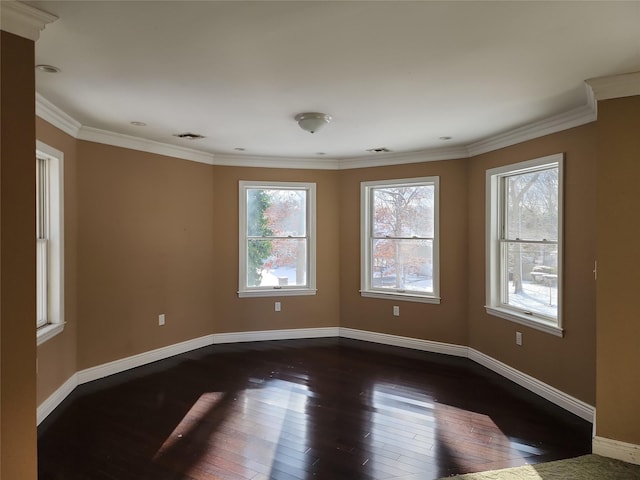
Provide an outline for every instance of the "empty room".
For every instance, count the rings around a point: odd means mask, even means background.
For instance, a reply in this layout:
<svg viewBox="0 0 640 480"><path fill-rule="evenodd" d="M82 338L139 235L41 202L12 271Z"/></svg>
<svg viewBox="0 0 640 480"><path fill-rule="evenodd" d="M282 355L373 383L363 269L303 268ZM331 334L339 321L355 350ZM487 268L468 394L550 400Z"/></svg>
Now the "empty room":
<svg viewBox="0 0 640 480"><path fill-rule="evenodd" d="M0 477L9 480L393 479L432 480L460 475L462 479L640 478L640 384L634 371L640 363L640 308L633 301L640 287L637 177L640 165L640 1L547 2L416 1L2 1L0 57Z"/></svg>

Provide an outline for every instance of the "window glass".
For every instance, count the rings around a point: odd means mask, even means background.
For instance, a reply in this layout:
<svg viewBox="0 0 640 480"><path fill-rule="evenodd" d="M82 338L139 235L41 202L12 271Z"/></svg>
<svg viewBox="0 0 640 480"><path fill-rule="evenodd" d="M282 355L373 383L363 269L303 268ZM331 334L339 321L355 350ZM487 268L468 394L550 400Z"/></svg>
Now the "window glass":
<svg viewBox="0 0 640 480"><path fill-rule="evenodd" d="M487 312L554 333L561 333L561 291L562 285L561 268L562 244L561 240L562 226L562 154L489 170L487 174L488 209L487 242L488 253Z"/></svg>
<svg viewBox="0 0 640 480"><path fill-rule="evenodd" d="M283 183L264 185L254 182L241 182L241 232L242 246L240 292L264 290L286 290L292 288L313 288L312 265L315 261L313 257L312 218L314 185Z"/></svg>
<svg viewBox="0 0 640 480"><path fill-rule="evenodd" d="M35 223L36 243L36 310L37 344L39 345L60 333L64 330L64 158L63 153L39 141L36 141L35 193L36 213Z"/></svg>
<svg viewBox="0 0 640 480"><path fill-rule="evenodd" d="M364 207L363 222L362 294L366 296L391 295L398 295L408 300L422 301L436 298L438 293L437 242L436 234L437 226L437 177L362 183L362 195Z"/></svg>

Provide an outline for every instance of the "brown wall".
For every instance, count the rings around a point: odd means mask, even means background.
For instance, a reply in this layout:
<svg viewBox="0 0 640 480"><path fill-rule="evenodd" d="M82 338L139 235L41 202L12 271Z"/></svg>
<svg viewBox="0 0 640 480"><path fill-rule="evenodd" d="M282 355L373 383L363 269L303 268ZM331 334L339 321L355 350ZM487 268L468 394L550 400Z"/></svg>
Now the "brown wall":
<svg viewBox="0 0 640 480"><path fill-rule="evenodd" d="M77 255L67 257L67 279L77 268L77 370L213 333L339 326L462 345L468 345L593 405L595 398L595 289L591 271L595 254L595 124L591 124L469 159L339 171L227 167L207 165L83 141L77 141L76 192L67 192L67 214L73 210L71 198L76 197L77 225L67 225L72 232L77 228ZM558 152L566 152L565 179L565 269L564 338L558 338L486 314L484 310L485 169ZM360 297L360 181L434 175L440 176L441 305L366 298ZM238 298L238 180L308 181L318 183L317 296L296 297ZM41 401L66 379L67 367L47 367L39 379ZM71 157L72 142L63 134L41 126L38 130ZM40 348L40 355L65 358L64 336ZM515 347L515 330L524 332L524 346ZM166 313L167 325L159 328L156 315ZM393 304L401 305L401 317L392 317ZM274 312L273 301L282 301L282 312ZM67 248L76 239L67 233ZM74 179L71 166L65 174Z"/></svg>
<svg viewBox="0 0 640 480"><path fill-rule="evenodd" d="M340 231L338 221L340 214L338 179L339 172L322 170L301 170L227 167L217 166L215 170L214 218L217 233L214 240L216 256L216 283L212 293L214 297L216 312L215 333L247 331L339 326L339 305L340 301L339 276L339 241ZM316 281L318 293L314 296L251 298L238 298L238 259L239 251L238 228L238 183L242 180L315 182L317 190L317 272ZM282 312L274 312L274 301L281 301Z"/></svg>
<svg viewBox="0 0 640 480"><path fill-rule="evenodd" d="M142 152L83 141L78 141L77 184L78 241L77 254L77 316L80 320L77 333L77 361L79 370L212 333L216 314L215 291L218 282L214 252L214 237L225 233L214 221L214 174L212 166ZM158 316L163 312L166 316L166 326L158 326Z"/></svg>
<svg viewBox="0 0 640 480"><path fill-rule="evenodd" d="M469 284L469 346L590 404L595 405L595 283L592 271L596 254L596 128L594 123L540 138L472 158L469 162L468 206L469 222L469 268L467 277ZM563 320L564 338L556 337L485 313L485 178L487 169L561 152L565 153L564 212ZM515 331L523 332L523 344L520 348L515 343Z"/></svg>
<svg viewBox="0 0 640 480"><path fill-rule="evenodd" d="M35 154L34 149L35 127L35 109L34 42L2 31L0 35L0 173L0 459L0 477L6 479L36 480L36 465L36 313L35 284Z"/></svg>
<svg viewBox="0 0 640 480"><path fill-rule="evenodd" d="M346 170L340 174L340 246L341 326L356 329L463 345L467 345L467 285L466 281L467 255L467 160L455 160L373 168ZM424 176L440 176L440 276L441 304L432 304L360 297L360 284L360 182L387 179L410 178ZM395 318L392 314L392 305L400 305L400 316Z"/></svg>
<svg viewBox="0 0 640 480"><path fill-rule="evenodd" d="M640 250L637 245L640 234L640 198L638 191L640 172L640 96L598 102L598 126L599 134L598 165L598 206L597 225L598 229L597 350L597 435L638 445L640 441L640 383L637 378L637 368L640 363L640 305L637 300L640 287Z"/></svg>
<svg viewBox="0 0 640 480"><path fill-rule="evenodd" d="M43 120L36 117L36 138L46 144L64 153L64 274L65 278L64 287L64 299L65 326L64 331L41 345L37 348L38 367L37 400L39 405L52 394L78 370L76 358L77 332L78 325L76 312L77 224L76 164L76 139L64 133Z"/></svg>
<svg viewBox="0 0 640 480"><path fill-rule="evenodd" d="M339 326L463 345L467 345L591 404L595 404L595 284L592 273L598 231L600 269L598 287L598 435L640 444L636 408L640 398L638 382L628 382L627 370L639 360L634 340L640 336L637 310L630 301L640 280L628 266L635 264L635 214L640 206L635 190L640 150L635 134L640 126L638 98L601 102L600 121L465 160L339 171L295 170L210 166L73 139L38 119L38 139L65 152L66 332L39 347L38 403L43 401L75 371L211 333L277 329ZM565 264L564 338L559 338L485 314L485 173L487 169L559 152L565 152ZM401 302L401 317L391 316L393 301L359 297L360 216L360 181L440 175L441 216L441 305ZM238 214L238 180L312 181L318 184L318 295L309 297L237 298ZM515 346L514 331L524 332L524 346ZM167 313L167 326L157 327L157 314ZM273 301L282 301L282 313L273 312ZM596 178L600 193L596 223Z"/></svg>

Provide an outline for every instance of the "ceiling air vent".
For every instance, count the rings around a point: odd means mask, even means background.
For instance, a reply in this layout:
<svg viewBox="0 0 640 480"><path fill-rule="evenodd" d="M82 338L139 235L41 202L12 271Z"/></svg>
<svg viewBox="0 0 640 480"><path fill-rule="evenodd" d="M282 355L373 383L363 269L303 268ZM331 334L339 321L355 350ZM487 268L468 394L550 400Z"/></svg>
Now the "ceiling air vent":
<svg viewBox="0 0 640 480"><path fill-rule="evenodd" d="M189 140L197 140L205 138L203 135L196 134L187 132L187 133L174 134L176 137Z"/></svg>
<svg viewBox="0 0 640 480"><path fill-rule="evenodd" d="M390 151L390 150L384 147L377 147L379 148L374 148L368 149L365 151L372 153L389 153Z"/></svg>

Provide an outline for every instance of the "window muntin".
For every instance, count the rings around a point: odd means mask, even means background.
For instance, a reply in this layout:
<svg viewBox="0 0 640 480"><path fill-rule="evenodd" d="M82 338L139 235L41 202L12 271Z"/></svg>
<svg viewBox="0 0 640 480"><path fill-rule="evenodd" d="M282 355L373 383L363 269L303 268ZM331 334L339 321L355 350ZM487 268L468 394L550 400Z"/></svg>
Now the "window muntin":
<svg viewBox="0 0 640 480"><path fill-rule="evenodd" d="M307 183L277 182L266 183L241 181L240 186L240 275L239 296L262 296L315 294L315 184Z"/></svg>
<svg viewBox="0 0 640 480"><path fill-rule="evenodd" d="M36 306L37 344L39 345L63 331L64 327L64 166L63 153L37 140L36 145L36 262Z"/></svg>
<svg viewBox="0 0 640 480"><path fill-rule="evenodd" d="M361 292L362 296L382 297L397 296L406 300L429 302L435 303L439 302L438 247L437 235L438 225L438 177L424 177L420 178L371 182L362 182L361 188L363 210L362 215L362 287Z"/></svg>
<svg viewBox="0 0 640 480"><path fill-rule="evenodd" d="M487 312L555 334L562 334L561 323L562 279L561 274L562 240L562 154L542 158L487 171L488 207L488 251Z"/></svg>

